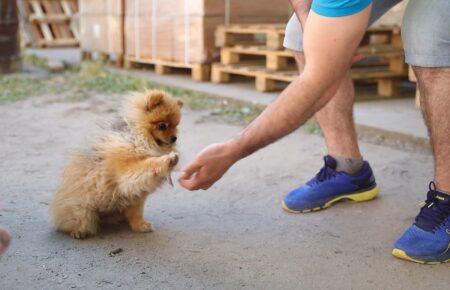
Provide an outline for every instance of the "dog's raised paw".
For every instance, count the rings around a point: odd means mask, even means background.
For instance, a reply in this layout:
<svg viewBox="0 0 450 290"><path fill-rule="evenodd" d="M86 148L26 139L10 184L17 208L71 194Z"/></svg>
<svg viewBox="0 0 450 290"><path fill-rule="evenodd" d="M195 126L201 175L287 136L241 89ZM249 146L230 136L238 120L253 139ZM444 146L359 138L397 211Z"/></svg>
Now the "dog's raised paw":
<svg viewBox="0 0 450 290"><path fill-rule="evenodd" d="M172 152L169 154L168 153L169 167L173 167L176 166L179 160L179 156L178 153Z"/></svg>

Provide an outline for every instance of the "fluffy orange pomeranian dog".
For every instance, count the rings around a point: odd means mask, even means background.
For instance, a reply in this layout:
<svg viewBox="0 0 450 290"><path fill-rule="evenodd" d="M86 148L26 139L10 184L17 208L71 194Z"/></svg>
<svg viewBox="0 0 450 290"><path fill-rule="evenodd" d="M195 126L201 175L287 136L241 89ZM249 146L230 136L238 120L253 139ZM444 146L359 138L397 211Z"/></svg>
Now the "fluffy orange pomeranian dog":
<svg viewBox="0 0 450 290"><path fill-rule="evenodd" d="M153 192L165 181L170 179L170 172L178 161L178 154L175 149L175 145L177 138L177 127L180 121L182 101L174 98L162 91L149 91L144 93L136 93L131 95L125 100L119 121L109 124L88 149L74 153L64 171L62 184L55 194L50 207L52 220L57 230L68 233L74 238L83 238L96 234L100 225L103 220L126 220L134 232L149 232L153 230L152 224L144 219L143 214L145 201L149 193Z"/></svg>

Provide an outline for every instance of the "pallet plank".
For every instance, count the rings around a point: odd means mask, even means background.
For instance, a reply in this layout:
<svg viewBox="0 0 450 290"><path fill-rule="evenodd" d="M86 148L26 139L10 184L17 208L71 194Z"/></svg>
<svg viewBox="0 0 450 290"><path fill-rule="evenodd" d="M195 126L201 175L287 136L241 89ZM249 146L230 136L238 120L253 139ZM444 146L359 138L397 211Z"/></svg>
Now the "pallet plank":
<svg viewBox="0 0 450 290"><path fill-rule="evenodd" d="M38 24L41 30L46 41L52 41L53 39L53 35L48 24L49 23L40 23ZM34 14L38 17L45 17L41 4L38 0L31 0L30 3L32 6Z"/></svg>
<svg viewBox="0 0 450 290"><path fill-rule="evenodd" d="M227 65L216 63L212 65L212 81L216 83L230 82L230 75L237 75L255 78L255 85L257 90L262 92L271 91L276 88L274 81L290 83L298 77L298 71L294 70L281 71L269 70L262 65L254 64L241 64ZM388 97L392 96L397 92L398 82L404 75L400 73L393 72L385 68L377 68L375 69L352 69L351 72L352 79L357 80L371 80L377 83L378 92L381 96Z"/></svg>
<svg viewBox="0 0 450 290"><path fill-rule="evenodd" d="M143 59L139 59L130 57L125 57L125 68L131 68L145 64L152 65L155 67L155 72L159 74L168 74L175 68L187 69L191 71L191 78L196 81L206 81L210 80L210 64L194 64L178 62L167 61L161 60Z"/></svg>

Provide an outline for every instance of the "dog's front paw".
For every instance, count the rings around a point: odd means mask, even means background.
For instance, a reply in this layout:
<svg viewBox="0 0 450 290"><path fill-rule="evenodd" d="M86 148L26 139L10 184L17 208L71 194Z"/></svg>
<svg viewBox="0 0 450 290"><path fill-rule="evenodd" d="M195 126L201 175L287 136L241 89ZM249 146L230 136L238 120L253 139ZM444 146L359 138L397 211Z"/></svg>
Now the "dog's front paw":
<svg viewBox="0 0 450 290"><path fill-rule="evenodd" d="M171 168L175 167L178 163L179 159L179 157L178 153L174 152L169 153L171 154L166 155L167 157L168 167Z"/></svg>
<svg viewBox="0 0 450 290"><path fill-rule="evenodd" d="M153 232L154 229L152 224L151 223L144 220L136 222L135 222L131 224L130 225L133 231L135 232L144 233Z"/></svg>

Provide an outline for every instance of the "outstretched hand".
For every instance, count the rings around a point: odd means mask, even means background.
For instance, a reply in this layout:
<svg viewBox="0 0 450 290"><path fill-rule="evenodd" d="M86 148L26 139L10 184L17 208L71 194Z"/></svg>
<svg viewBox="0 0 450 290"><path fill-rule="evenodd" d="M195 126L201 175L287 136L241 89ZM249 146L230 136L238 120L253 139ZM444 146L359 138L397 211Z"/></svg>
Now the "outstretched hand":
<svg viewBox="0 0 450 290"><path fill-rule="evenodd" d="M199 153L196 158L182 169L182 173L178 180L181 186L189 190L196 190L201 189L205 190L211 187L215 182L221 178L232 165L240 159L239 156L232 147L227 143L221 143L219 144L214 144L209 146Z"/></svg>

